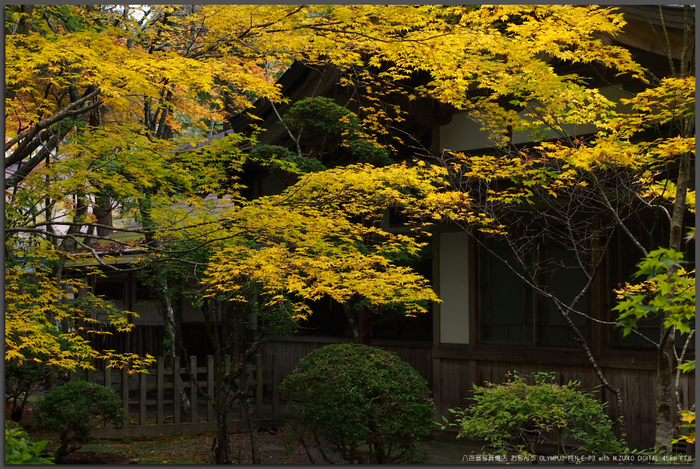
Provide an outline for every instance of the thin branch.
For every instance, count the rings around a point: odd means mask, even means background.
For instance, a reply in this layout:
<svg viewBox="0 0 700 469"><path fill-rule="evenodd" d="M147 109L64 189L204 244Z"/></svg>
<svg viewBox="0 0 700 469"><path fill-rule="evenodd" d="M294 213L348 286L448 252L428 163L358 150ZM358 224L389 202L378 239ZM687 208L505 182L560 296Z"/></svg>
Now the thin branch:
<svg viewBox="0 0 700 469"><path fill-rule="evenodd" d="M620 228L627 234L630 239L642 252L644 258L648 255L647 251L630 231L620 218L618 211L613 207L608 198L603 187L595 173L596 172L591 171L590 173L594 180L601 196L602 196L604 204L608 209Z"/></svg>
<svg viewBox="0 0 700 469"><path fill-rule="evenodd" d="M270 103L273 110L279 121L284 127L290 137L294 142L296 146L298 155L303 157L300 147L299 139L295 138L291 131L280 115L273 101L270 98Z"/></svg>
<svg viewBox="0 0 700 469"><path fill-rule="evenodd" d="M42 130L65 118L81 114L88 111L104 102L101 100L83 108L77 107L97 96L101 90L98 87L96 89L75 101L69 104L64 108L53 116L43 120L38 123L32 128L21 133L14 138L8 141L5 145L5 151L9 151L10 148L22 140L28 137L32 137Z"/></svg>
<svg viewBox="0 0 700 469"><path fill-rule="evenodd" d="M664 47L664 51L665 54L669 62L671 71L674 76L675 74L675 69L672 56L670 54L670 45L668 49L664 46L664 43L657 33L656 29L653 24L647 16L642 6L638 7L644 17L652 31L658 42ZM659 9L661 10L661 5L659 5ZM664 32L666 32L665 29L664 27Z"/></svg>
<svg viewBox="0 0 700 469"><path fill-rule="evenodd" d="M692 338L695 332L695 329L692 329L687 338L681 353L680 357L676 357L679 365L676 370L675 387L675 394L677 409L677 419L675 425L677 431L678 431L680 423L682 420L682 404L679 391L681 370L680 365L684 362L685 358L688 348L691 343ZM674 355L676 352L674 346Z"/></svg>

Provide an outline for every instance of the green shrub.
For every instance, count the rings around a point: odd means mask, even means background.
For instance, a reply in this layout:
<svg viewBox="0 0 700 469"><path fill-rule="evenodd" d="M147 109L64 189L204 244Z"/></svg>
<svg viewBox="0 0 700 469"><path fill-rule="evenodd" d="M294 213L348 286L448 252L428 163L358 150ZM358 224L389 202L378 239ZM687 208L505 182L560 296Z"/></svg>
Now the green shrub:
<svg viewBox="0 0 700 469"><path fill-rule="evenodd" d="M32 442L25 431L14 422L10 420L5 420L5 464L53 464L52 458L47 457L42 454L49 441Z"/></svg>
<svg viewBox="0 0 700 469"><path fill-rule="evenodd" d="M434 405L426 382L419 373L395 354L378 348L357 344L336 344L317 349L302 360L293 374L286 377L281 386L281 392L287 396L293 396L298 402L292 403L298 410L303 430L310 430L317 439L320 434L347 461L373 464L409 462L421 462L416 450L417 440L428 435L433 427ZM363 454L359 447L368 444L369 454Z"/></svg>
<svg viewBox="0 0 700 469"><path fill-rule="evenodd" d="M13 359L5 360L5 400L10 403L10 408L5 410L10 412L10 417L12 421L20 422L27 404L28 399L36 383L43 379L49 370L43 363L33 360L34 356L28 353L24 360Z"/></svg>
<svg viewBox="0 0 700 469"><path fill-rule="evenodd" d="M505 384L487 383L485 387L475 386L474 404L467 409L450 409L458 416L452 425L461 427L459 436L485 440L503 453L510 451L529 456L536 454L536 447L551 438L556 442L560 455L567 455L565 443L571 443L575 445L571 454L576 453L604 455L623 451L623 445L615 436L611 421L605 413L605 404L597 400L590 394L577 390L580 385L579 380L560 385L554 383L555 374L540 372L533 376L534 385L528 384L528 376L514 373Z"/></svg>
<svg viewBox="0 0 700 469"><path fill-rule="evenodd" d="M40 426L45 429L59 434L60 446L54 455L56 461L60 461L66 455L80 448L87 440L90 429L95 428L99 422L110 423L118 427L122 425L124 414L121 399L118 393L101 385L80 380L71 382L54 388L47 392L45 396L39 400L36 414Z"/></svg>
<svg viewBox="0 0 700 469"><path fill-rule="evenodd" d="M19 428L22 426L17 422L9 419L5 419L5 428L8 429L12 429Z"/></svg>

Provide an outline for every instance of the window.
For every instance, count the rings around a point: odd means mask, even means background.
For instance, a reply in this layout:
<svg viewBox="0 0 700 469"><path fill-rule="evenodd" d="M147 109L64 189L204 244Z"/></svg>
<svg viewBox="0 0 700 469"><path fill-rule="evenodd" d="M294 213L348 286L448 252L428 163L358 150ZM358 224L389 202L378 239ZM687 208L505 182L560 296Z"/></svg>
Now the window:
<svg viewBox="0 0 700 469"><path fill-rule="evenodd" d="M374 323L372 327L372 337L376 339L411 340L421 340L432 341L433 322L432 310L413 317L405 317L399 313L395 314L388 314L371 318Z"/></svg>
<svg viewBox="0 0 700 469"><path fill-rule="evenodd" d="M300 328L296 335L311 336L350 337L351 335L346 316L341 305L336 302L327 299L311 302L309 304L313 312L307 319L298 322Z"/></svg>
<svg viewBox="0 0 700 469"><path fill-rule="evenodd" d="M480 342L487 343L525 344L547 346L579 346L576 337L553 301L538 293L527 283L534 276L525 270L505 240L487 239L478 250L478 276L477 280ZM537 265L535 280L543 290L551 293L568 306L586 285L586 278L578 266L575 256L564 247L549 240L539 239L541 246L527 254L526 261L529 270ZM588 341L591 337L590 320L579 314L571 313L569 317ZM590 293L586 293L574 306L575 310L588 314L589 298Z"/></svg>
<svg viewBox="0 0 700 469"><path fill-rule="evenodd" d="M104 281L98 280L95 286L94 292L96 296L101 296L108 300L117 301L124 301L126 296L125 292L126 288L126 282L122 280L108 280Z"/></svg>
<svg viewBox="0 0 700 469"><path fill-rule="evenodd" d="M499 240L486 240L488 250L481 245L478 251L479 275L477 281L479 285L480 342L501 343L517 343L524 344L533 342L533 292L515 272L523 273L521 267L505 241Z"/></svg>
<svg viewBox="0 0 700 469"><path fill-rule="evenodd" d="M563 246L549 242L546 251L546 258L549 263L546 287L549 292L566 306L570 306L586 285L587 277L581 269L574 253ZM553 300L545 299L538 302L537 315L537 343L545 345L574 346L578 344L574 331L567 323L561 312ZM583 334L587 341L591 340L591 330L586 317L574 312L570 312L569 317L579 331ZM573 309L588 314L589 292L587 292L574 304Z"/></svg>
<svg viewBox="0 0 700 469"><path fill-rule="evenodd" d="M151 287L137 280L136 282L135 295L135 300L138 302L154 301L157 299L151 290Z"/></svg>
<svg viewBox="0 0 700 469"><path fill-rule="evenodd" d="M636 283L642 280L633 278L638 269L637 265L641 262L643 254L627 235L619 229L613 236L607 258L609 303L610 307L610 320L614 321L617 317L617 313L611 309L618 303L614 290L622 286L625 282ZM647 251L652 251L661 246L667 247L669 242L668 225L663 223L654 223L647 225L641 224L630 228L631 232ZM610 326L610 346L615 347L627 347L654 348L653 344L634 332L623 338L623 329ZM660 337L660 327L658 318L651 318L639 322L637 330L642 334L658 344ZM687 263L684 268L692 271L695 267L695 250L694 241L681 243L685 250L684 257ZM684 340L680 340L678 344L682 347ZM694 341L690 346L694 346Z"/></svg>

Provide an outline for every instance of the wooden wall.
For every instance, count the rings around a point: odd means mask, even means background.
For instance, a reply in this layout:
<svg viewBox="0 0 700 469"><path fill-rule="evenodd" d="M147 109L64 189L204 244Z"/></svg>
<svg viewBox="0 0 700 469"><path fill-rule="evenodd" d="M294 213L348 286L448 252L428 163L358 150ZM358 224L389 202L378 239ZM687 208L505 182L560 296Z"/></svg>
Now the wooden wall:
<svg viewBox="0 0 700 469"><path fill-rule="evenodd" d="M433 385L432 360L432 346L420 343L414 346L406 344L401 345L388 343L384 345L379 341L376 345L381 347L388 351L394 352L402 359L408 363L414 368L428 381L428 385L431 390L434 390Z"/></svg>
<svg viewBox="0 0 700 469"><path fill-rule="evenodd" d="M261 350L265 360L269 360L272 353L276 352L278 356L277 362L280 373L282 379L295 370L300 360L317 348L334 343L348 343L350 339L323 337L293 337L280 339L263 344ZM412 347L408 342L391 341L374 341L372 345L380 346L386 350L393 352L412 366L426 379L431 390L433 389L432 382L432 371L431 346L427 343L421 342Z"/></svg>
<svg viewBox="0 0 700 469"><path fill-rule="evenodd" d="M159 356L163 355L163 326L157 325L138 325L129 332L118 332L111 327L110 334L90 334L89 339L92 347L98 350L113 350L119 353L135 353L141 356L148 354L155 356Z"/></svg>
<svg viewBox="0 0 700 469"><path fill-rule="evenodd" d="M569 349L534 350L523 347L492 346L488 347L450 346L431 347L429 342L375 341L372 345L380 346L395 353L414 367L428 382L436 404L436 418L440 422L442 414L451 419L448 409L468 405L467 399L473 395L473 384L482 385L486 382L500 383L504 381L508 372L517 371L524 374L531 374L539 371L554 372L561 383L579 379L587 392L595 392L600 382L582 352ZM598 363L609 382L621 390L624 403L629 445L635 448L653 448L655 428L655 392L656 382L654 352L604 351L598 354ZM317 348L334 343L350 342L348 338L315 337L300 336L280 339L263 344L260 350L266 363L270 361L272 353L276 352L281 380L294 371L301 359ZM142 355L146 353L156 356L162 355L162 326L138 326L133 332L93 337L93 345L102 350L133 351ZM682 376L679 392L685 410L695 403L695 373ZM604 402L610 402L608 413L614 421L619 416L613 393L601 387L596 393Z"/></svg>
<svg viewBox="0 0 700 469"><path fill-rule="evenodd" d="M611 391L603 388L597 388L601 383L589 364L579 359L568 365L560 363L562 356L555 352L549 361L542 358L528 362L522 360L522 355L512 354L510 359L490 360L478 353L476 359L470 360L468 351L460 358L453 356L435 358L434 363L436 412L439 421L443 415L450 419L452 415L447 409L458 407L465 408L469 403L466 399L473 396L472 382L482 386L485 382L499 383L505 381L507 373L517 371L522 374L531 374L537 372L555 372L559 384L574 380L581 380L581 388L594 393L598 398L609 403L607 410L610 417L615 420L619 417L615 396ZM655 405L656 373L654 369L645 366L631 367L621 364L614 366L608 363L606 367L601 367L603 374L610 383L621 390L623 400L627 433L627 443L634 448L650 448L654 446L655 424ZM679 393L685 410L695 402L695 374L682 375ZM615 427L619 436L619 426Z"/></svg>

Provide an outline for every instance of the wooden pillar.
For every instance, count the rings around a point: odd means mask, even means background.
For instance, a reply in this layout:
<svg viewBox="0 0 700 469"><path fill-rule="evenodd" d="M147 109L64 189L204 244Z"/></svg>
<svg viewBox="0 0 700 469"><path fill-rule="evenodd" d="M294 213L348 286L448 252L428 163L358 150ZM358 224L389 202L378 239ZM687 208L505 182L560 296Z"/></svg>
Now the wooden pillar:
<svg viewBox="0 0 700 469"><path fill-rule="evenodd" d="M197 423L197 388L195 384L197 381L198 372L197 374L197 356L190 356L190 368L192 373L191 377L190 386L190 423Z"/></svg>
<svg viewBox="0 0 700 469"><path fill-rule="evenodd" d="M360 312L359 319L359 324L361 339L362 343L366 345L371 345L372 335L372 319L371 314L367 307L363 307Z"/></svg>
<svg viewBox="0 0 700 469"><path fill-rule="evenodd" d="M113 388L112 387L112 377L110 365L110 361L106 359L105 363L104 380L104 386L109 389Z"/></svg>
<svg viewBox="0 0 700 469"><path fill-rule="evenodd" d="M263 417L263 362L261 354L256 354L256 375L255 402L256 410L255 414L258 421L260 421Z"/></svg>
<svg viewBox="0 0 700 469"><path fill-rule="evenodd" d="M207 355L207 393L211 398L215 398L214 393L214 357L211 355ZM207 422L215 422L214 410L211 399L207 399Z"/></svg>
<svg viewBox="0 0 700 469"><path fill-rule="evenodd" d="M276 421L279 417L279 386L280 384L278 362L278 356L275 351L272 355L272 418Z"/></svg>
<svg viewBox="0 0 700 469"><path fill-rule="evenodd" d="M173 424L179 424L181 419L181 391L180 368L180 356L175 356L172 366L173 374Z"/></svg>
<svg viewBox="0 0 700 469"><path fill-rule="evenodd" d="M147 406L146 402L147 392L147 373L139 373L139 425L146 425L147 419Z"/></svg>
<svg viewBox="0 0 700 469"><path fill-rule="evenodd" d="M125 412L124 415L123 427L128 427L130 418L129 413L129 377L127 367L123 365L121 374L122 394L123 408Z"/></svg>
<svg viewBox="0 0 700 469"><path fill-rule="evenodd" d="M157 357L157 386L156 407L156 424L160 425L164 423L164 357Z"/></svg>

